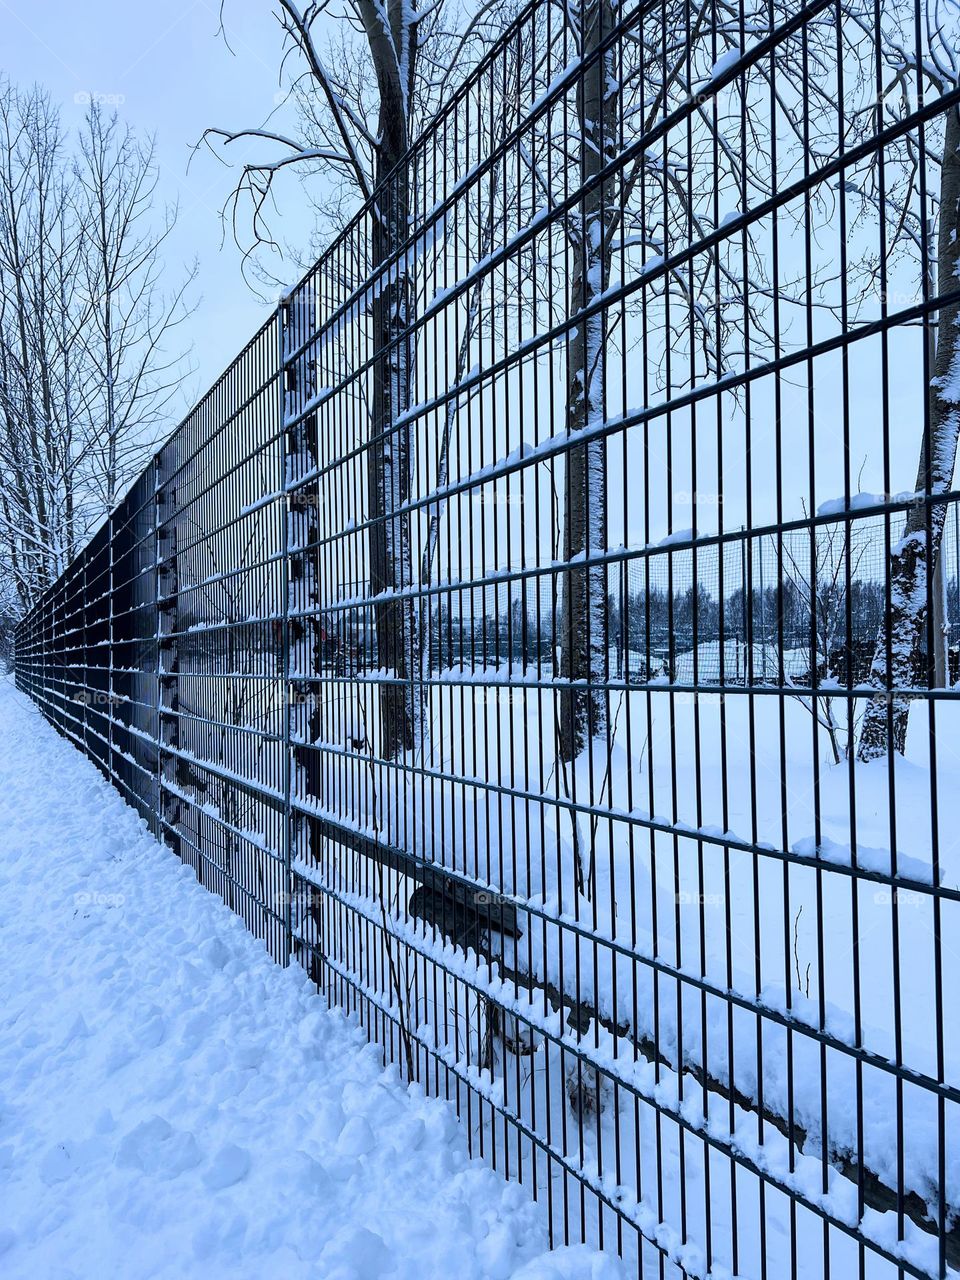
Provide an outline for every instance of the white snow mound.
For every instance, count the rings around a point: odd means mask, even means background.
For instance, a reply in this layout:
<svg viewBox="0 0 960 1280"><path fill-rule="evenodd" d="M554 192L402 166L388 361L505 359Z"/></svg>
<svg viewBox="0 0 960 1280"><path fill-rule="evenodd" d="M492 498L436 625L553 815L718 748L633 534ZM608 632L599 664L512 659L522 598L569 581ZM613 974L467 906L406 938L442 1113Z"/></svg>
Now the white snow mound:
<svg viewBox="0 0 960 1280"><path fill-rule="evenodd" d="M624 1273L613 1260L581 1247L547 1254L545 1222L526 1192L466 1155L465 1135L450 1106L404 1087L395 1069L385 1071L360 1030L321 1002L300 969L279 969L236 917L150 836L134 812L79 753L58 737L8 679L0 678L0 966L5 988L0 1020L0 1272L6 1280L176 1277L341 1280L416 1280L455 1276L463 1280L613 1280Z"/></svg>

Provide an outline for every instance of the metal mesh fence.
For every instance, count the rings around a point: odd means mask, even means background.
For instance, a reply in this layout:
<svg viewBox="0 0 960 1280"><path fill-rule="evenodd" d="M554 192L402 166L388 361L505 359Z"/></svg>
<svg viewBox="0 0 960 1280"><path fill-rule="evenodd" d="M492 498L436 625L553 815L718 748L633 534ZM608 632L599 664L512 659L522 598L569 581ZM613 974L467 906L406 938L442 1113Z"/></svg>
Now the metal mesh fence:
<svg viewBox="0 0 960 1280"><path fill-rule="evenodd" d="M295 959L423 1089L454 1101L473 1148L543 1202L554 1241L588 1240L619 1253L643 1276L948 1276L960 1265L960 1041L947 1001L957 979L960 790L951 630L958 620L957 496L941 474L937 370L958 289L929 270L958 89L930 89L928 46L941 38L913 9L853 4L588 3L562 8L534 0L512 22L395 171L163 449L91 543L18 627L17 681L284 963Z"/></svg>

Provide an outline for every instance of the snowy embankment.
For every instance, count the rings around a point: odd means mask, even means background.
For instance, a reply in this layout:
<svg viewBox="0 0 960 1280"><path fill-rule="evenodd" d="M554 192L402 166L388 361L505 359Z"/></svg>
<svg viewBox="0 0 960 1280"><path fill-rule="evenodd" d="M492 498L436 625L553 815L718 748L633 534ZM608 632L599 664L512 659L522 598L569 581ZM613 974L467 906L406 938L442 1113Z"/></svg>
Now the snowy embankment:
<svg viewBox="0 0 960 1280"><path fill-rule="evenodd" d="M308 1276L333 1280L430 1277L614 1280L622 1271L612 1259L581 1248L548 1253L541 1213L523 1191L466 1155L464 1135L450 1107L405 1087L355 1027L322 1004L299 969L278 969L237 919L158 843L91 765L53 731L7 678L0 680L0 958L6 994L0 1019L0 1271L6 1277L71 1277Z"/></svg>

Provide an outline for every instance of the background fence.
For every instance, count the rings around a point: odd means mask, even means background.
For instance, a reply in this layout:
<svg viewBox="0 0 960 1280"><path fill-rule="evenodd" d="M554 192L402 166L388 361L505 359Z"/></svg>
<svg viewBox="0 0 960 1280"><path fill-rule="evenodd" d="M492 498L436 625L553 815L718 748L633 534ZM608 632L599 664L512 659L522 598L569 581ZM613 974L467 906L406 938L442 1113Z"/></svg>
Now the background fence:
<svg viewBox="0 0 960 1280"><path fill-rule="evenodd" d="M422 1088L454 1101L474 1148L544 1201L555 1241L590 1240L621 1253L643 1275L945 1276L960 1264L960 1030L945 1009L959 979L960 783L949 628L957 621L956 495L916 463L935 426L936 317L957 301L933 271L947 123L960 92L927 82L944 50L918 11L846 4L597 3L563 9L535 0L511 23L391 177L166 444L84 551L18 626L16 681L283 963L295 959ZM918 510L928 542L948 511L940 568L917 588L923 634L907 686L887 662L886 716L912 698L906 753L856 759L875 636L898 605L889 565Z"/></svg>

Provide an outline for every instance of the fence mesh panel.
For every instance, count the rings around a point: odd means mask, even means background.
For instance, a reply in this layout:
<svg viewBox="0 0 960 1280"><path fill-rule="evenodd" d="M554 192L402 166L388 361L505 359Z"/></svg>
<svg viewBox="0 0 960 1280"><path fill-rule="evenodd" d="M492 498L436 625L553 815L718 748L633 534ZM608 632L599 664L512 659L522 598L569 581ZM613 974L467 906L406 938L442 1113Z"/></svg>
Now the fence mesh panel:
<svg viewBox="0 0 960 1280"><path fill-rule="evenodd" d="M941 35L908 6L681 1L560 7L532 0L486 53L406 157L163 448L90 543L19 624L16 681L283 963L300 962L329 999L353 1013L404 1074L457 1106L472 1148L543 1201L555 1242L587 1240L619 1253L644 1276L945 1276L960 1268L960 1034L946 1004L960 977L954 938L960 921L960 763L957 751L958 511L951 475L936 474L944 323L960 291L937 267L936 230L959 91L931 85ZM897 646L909 622L916 639L904 660Z"/></svg>

